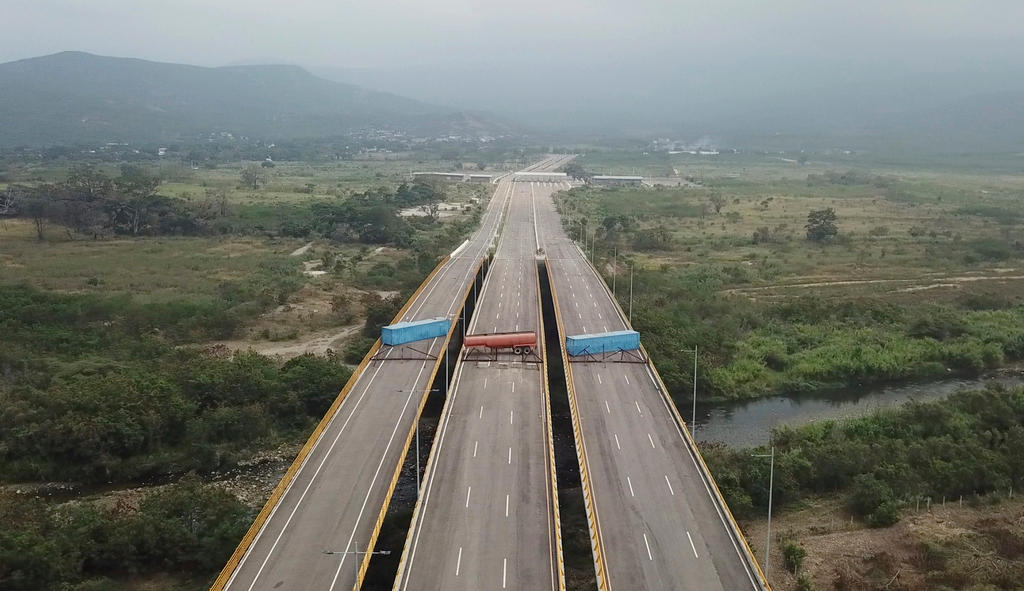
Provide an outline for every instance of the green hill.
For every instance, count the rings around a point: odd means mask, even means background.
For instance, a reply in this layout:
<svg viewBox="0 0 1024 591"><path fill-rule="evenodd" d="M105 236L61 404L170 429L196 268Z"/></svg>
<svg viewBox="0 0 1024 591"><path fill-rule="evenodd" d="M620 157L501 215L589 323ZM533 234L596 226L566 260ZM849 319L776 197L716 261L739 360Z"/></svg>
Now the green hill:
<svg viewBox="0 0 1024 591"><path fill-rule="evenodd" d="M212 68L98 56L79 52L63 53L0 64L0 146L94 143L122 141L139 142L165 142L194 139L221 132L270 140L326 136L368 127L384 127L429 133L486 132L490 122L476 116L388 94L319 78L296 66L240 66Z"/></svg>

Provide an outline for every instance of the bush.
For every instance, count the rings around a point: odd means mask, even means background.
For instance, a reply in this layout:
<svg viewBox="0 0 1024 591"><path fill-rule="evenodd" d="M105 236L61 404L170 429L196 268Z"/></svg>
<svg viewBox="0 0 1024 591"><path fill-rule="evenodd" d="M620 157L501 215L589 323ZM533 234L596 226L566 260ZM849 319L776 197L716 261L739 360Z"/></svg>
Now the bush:
<svg viewBox="0 0 1024 591"><path fill-rule="evenodd" d="M1024 484L1024 456L1024 387L1011 390L994 384L983 390L955 393L944 400L928 403L910 402L895 410L884 410L865 417L841 421L825 421L796 428L776 428L771 436L776 449L776 500L779 508L813 494L844 492L849 510L874 528L890 525L900 520L900 499L920 495L950 497L1018 488ZM763 460L749 457L755 450L702 445L701 450L728 501L750 499L759 513L766 505L766 471Z"/></svg>
<svg viewBox="0 0 1024 591"><path fill-rule="evenodd" d="M391 323L403 305L403 301L399 296L395 296L383 299L375 294L368 294L364 303L366 308L366 318L363 330L363 336L376 339L380 334L381 329L385 326Z"/></svg>
<svg viewBox="0 0 1024 591"><path fill-rule="evenodd" d="M53 377L50 383L18 388L0 398L0 421L7 427L0 431L0 479L82 480L88 482L122 481L181 472L188 469L209 470L240 454L251 454L251 441L297 435L322 415L352 373L334 358L298 357L281 367L269 359L253 353L236 355L232 360L209 357L195 351L163 349L157 358L104 365L81 364Z"/></svg>
<svg viewBox="0 0 1024 591"><path fill-rule="evenodd" d="M883 505L893 500L892 490L884 483L871 474L860 474L854 478L851 490L848 496L848 506L853 514L863 517L874 512Z"/></svg>
<svg viewBox="0 0 1024 591"><path fill-rule="evenodd" d="M180 571L203 577L212 575L222 567L253 519L254 514L232 495L215 486L203 484L193 476L187 476L176 483L145 494L136 509L123 500L111 507L83 502L52 506L16 495L0 494L0 519L5 525L0 531L0 589L31 590L57 588L108 589L115 585L106 576L125 576L171 571Z"/></svg>
<svg viewBox="0 0 1024 591"><path fill-rule="evenodd" d="M375 338L366 336L356 336L344 347L342 354L342 360L346 363L355 365L361 363L363 358L377 340Z"/></svg>
<svg viewBox="0 0 1024 591"><path fill-rule="evenodd" d="M791 573L796 574L800 569L806 556L806 550L801 546L794 542L786 542L783 548L783 555L785 566Z"/></svg>

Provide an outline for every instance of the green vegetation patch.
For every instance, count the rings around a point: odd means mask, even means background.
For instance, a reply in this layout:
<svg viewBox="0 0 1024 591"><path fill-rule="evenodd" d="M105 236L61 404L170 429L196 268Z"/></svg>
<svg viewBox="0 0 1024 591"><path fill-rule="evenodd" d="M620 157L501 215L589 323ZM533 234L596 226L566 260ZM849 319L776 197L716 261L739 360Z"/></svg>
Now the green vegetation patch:
<svg viewBox="0 0 1024 591"><path fill-rule="evenodd" d="M912 402L894 410L880 411L866 417L842 421L825 421L795 428L783 427L773 430L772 442L776 452L774 501L780 508L817 494L839 492L845 493L849 510L872 526L886 526L898 521L901 509L917 498L971 500L975 495L1018 490L1024 482L1024 397L1024 388L1010 389L993 385L983 390L959 392L942 401L924 403ZM702 445L702 451L732 511L746 516L767 505L768 463L762 459L751 457L752 449L732 449L720 444Z"/></svg>
<svg viewBox="0 0 1024 591"><path fill-rule="evenodd" d="M95 502L80 502L50 506L38 500L8 493L0 493L0 521L5 525L0 531L0 588L16 591L36 591L42 589L104 589L121 588L119 580L163 573L191 573L209 578L222 567L253 519L254 513L230 494L211 485L203 485L192 475L172 485L147 493L136 504L123 499L111 507ZM205 588L210 581L197 581L192 588Z"/></svg>

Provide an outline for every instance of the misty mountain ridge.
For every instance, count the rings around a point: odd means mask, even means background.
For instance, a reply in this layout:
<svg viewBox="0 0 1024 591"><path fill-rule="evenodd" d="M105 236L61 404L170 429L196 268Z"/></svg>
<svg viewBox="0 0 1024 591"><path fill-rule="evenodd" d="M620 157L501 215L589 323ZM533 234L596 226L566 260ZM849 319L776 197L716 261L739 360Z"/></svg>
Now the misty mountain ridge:
<svg viewBox="0 0 1024 591"><path fill-rule="evenodd" d="M600 67L557 63L506 68L496 77L490 68L460 67L356 68L310 67L323 77L433 102L503 114L522 125L568 135L715 137L725 146L758 149L816 149L840 146L871 150L885 149L942 152L979 151L1012 151L1024 149L1024 84L1010 67L964 68L935 71L904 65L855 64L809 57L789 62L699 65L683 69L667 70L655 63L612 64ZM764 138L788 137L785 143Z"/></svg>
<svg viewBox="0 0 1024 591"><path fill-rule="evenodd" d="M79 52L61 53L0 64L0 145L49 145L130 141L146 143L191 140L220 132L271 140L330 136L371 127L382 127L426 134L496 134L508 128L483 116L320 78L295 65L232 66L213 68L101 56Z"/></svg>

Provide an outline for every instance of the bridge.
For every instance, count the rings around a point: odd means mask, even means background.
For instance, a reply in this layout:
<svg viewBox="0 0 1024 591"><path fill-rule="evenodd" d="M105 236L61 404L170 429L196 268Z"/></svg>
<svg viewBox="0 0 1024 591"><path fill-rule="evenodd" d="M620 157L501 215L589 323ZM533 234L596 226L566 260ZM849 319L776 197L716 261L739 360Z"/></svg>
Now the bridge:
<svg viewBox="0 0 1024 591"><path fill-rule="evenodd" d="M564 589L545 353L541 339L539 351L525 355L464 349L454 371L454 382L444 408L427 470L422 497L417 505L394 589L405 591L416 589L475 590L480 588L547 590ZM531 186L515 182L502 234L468 333L528 331L543 333L537 261L537 239Z"/></svg>
<svg viewBox="0 0 1024 591"><path fill-rule="evenodd" d="M758 590L769 588L659 376L642 347L634 357L623 355L616 358L571 357L561 348L599 590ZM547 254L547 263L561 343L567 336L632 329L628 320L600 276L565 233L551 197L557 189L543 183L536 189L544 194L536 199L541 244Z"/></svg>
<svg viewBox="0 0 1024 591"><path fill-rule="evenodd" d="M657 373L642 349L632 361L574 359L564 351L565 336L629 328L629 322L594 269L563 231L551 197L569 183L532 180L530 175L510 175L498 181L479 228L462 247L439 264L396 316L396 323L447 317L451 322L447 335L399 346L375 343L306 443L215 582L211 589L355 589L361 584L424 403L456 333L533 330L541 336L537 352L529 354L459 352L396 579L394 589L565 589L546 365L549 354L563 358L599 589L764 589L768 587ZM543 327L538 272L547 273L556 306L557 327ZM554 155L520 172L550 173L573 157ZM480 294L470 326L465 323L464 307L471 292ZM561 350L546 351L542 334L557 329ZM480 283L481 269L496 246L486 279Z"/></svg>

